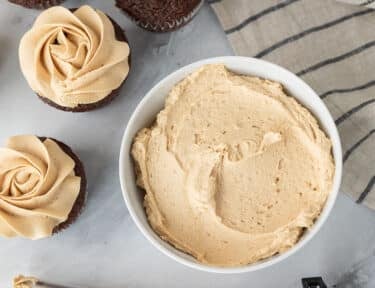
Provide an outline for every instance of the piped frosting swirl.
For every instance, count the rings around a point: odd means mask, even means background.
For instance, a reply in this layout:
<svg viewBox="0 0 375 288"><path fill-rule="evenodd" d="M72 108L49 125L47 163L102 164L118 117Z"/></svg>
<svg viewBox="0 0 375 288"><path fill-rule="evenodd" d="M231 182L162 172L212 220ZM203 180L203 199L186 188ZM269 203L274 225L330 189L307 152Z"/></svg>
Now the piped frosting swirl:
<svg viewBox="0 0 375 288"><path fill-rule="evenodd" d="M9 138L5 148L0 148L0 236L9 237L19 236L32 239L37 239L50 236L57 225L67 220L69 214L80 192L81 177L76 176L74 171L75 163L73 159L63 151L55 141L48 139L42 142L37 136L26 135L24 136L16 136Z"/></svg>
<svg viewBox="0 0 375 288"><path fill-rule="evenodd" d="M42 12L36 20L33 27L22 37L19 48L19 54L21 69L32 89L39 95L61 106L73 108L81 104L90 104L98 102L103 99L120 86L127 76L129 71L129 48L128 43L116 40L115 31L111 20L102 12L85 5L73 12L63 7L53 7Z"/></svg>

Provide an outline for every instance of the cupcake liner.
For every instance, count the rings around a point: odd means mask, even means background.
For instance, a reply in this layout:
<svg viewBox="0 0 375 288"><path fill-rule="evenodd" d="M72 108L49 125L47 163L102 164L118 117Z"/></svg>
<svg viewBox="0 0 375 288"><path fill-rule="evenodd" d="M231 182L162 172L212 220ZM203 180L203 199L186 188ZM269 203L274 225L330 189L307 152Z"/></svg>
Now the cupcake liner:
<svg viewBox="0 0 375 288"><path fill-rule="evenodd" d="M176 17L176 19L171 19L167 21L162 22L162 19L152 22L151 19L147 20L141 19L129 13L126 9L121 6L122 4L120 0L116 0L116 6L121 9L128 18L129 18L139 26L149 31L154 32L168 32L173 31L185 25L193 19L202 6L204 1L200 1L194 8L194 9L184 15L180 17Z"/></svg>
<svg viewBox="0 0 375 288"><path fill-rule="evenodd" d="M8 0L9 2L22 6L26 8L39 9L45 9L54 6L59 5L66 0Z"/></svg>

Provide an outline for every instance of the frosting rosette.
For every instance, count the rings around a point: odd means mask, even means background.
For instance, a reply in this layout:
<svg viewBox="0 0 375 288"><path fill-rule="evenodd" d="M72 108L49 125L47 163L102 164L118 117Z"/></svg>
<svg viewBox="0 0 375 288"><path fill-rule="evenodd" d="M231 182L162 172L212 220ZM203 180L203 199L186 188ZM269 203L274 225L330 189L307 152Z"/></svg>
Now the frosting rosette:
<svg viewBox="0 0 375 288"><path fill-rule="evenodd" d="M24 136L16 136L9 138L5 147L0 149L0 236L9 237L19 236L32 239L37 239L49 236L53 233L53 228L67 220L69 214L79 194L81 178L74 174L75 162L69 155L65 153L55 141L48 139L42 141L35 136L26 135Z"/></svg>
<svg viewBox="0 0 375 288"><path fill-rule="evenodd" d="M60 106L74 108L81 104L90 104L99 102L120 86L127 76L129 71L129 47L126 42L117 40L114 27L110 19L102 12L85 5L73 12L63 7L52 7L41 13L30 30L25 34L21 40L19 48L19 56L21 69L31 88L40 96L46 98Z"/></svg>

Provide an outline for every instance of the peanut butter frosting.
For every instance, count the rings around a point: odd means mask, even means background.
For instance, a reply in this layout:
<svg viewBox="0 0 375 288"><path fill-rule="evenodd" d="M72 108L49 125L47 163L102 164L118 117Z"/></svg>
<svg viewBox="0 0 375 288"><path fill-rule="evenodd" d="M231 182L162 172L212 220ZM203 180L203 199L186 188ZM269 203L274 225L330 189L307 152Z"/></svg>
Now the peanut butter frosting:
<svg viewBox="0 0 375 288"><path fill-rule="evenodd" d="M110 19L102 12L85 5L73 12L63 7L52 7L41 13L30 30L25 34L21 40L19 48L19 56L21 69L31 88L39 95L52 101L61 106L74 108L80 104L90 104L100 101L121 85L128 75L129 69L128 59L129 55L129 48L128 43L116 40L114 28Z"/></svg>
<svg viewBox="0 0 375 288"><path fill-rule="evenodd" d="M41 288L41 286L37 285L38 281L38 279L34 277L31 277L20 275L13 279L13 288Z"/></svg>
<svg viewBox="0 0 375 288"><path fill-rule="evenodd" d="M80 191L80 177L76 176L74 171L75 163L73 159L63 151L55 141L48 139L42 142L36 136L27 135L23 136L16 136L9 138L5 148L0 148L0 236L9 237L14 237L18 236L31 239L37 239L50 236L57 225L67 220L69 214Z"/></svg>
<svg viewBox="0 0 375 288"><path fill-rule="evenodd" d="M331 188L334 170L330 141L319 127L318 122L307 109L285 93L280 83L249 76L239 75L229 71L221 64L205 65L176 85L169 93L164 108L157 116L155 124L138 132L132 147L132 154L136 164L137 184L145 190L144 206L151 226L161 238L206 264L221 266L237 266L249 264L287 250L297 242L305 230L310 228L321 212Z"/></svg>

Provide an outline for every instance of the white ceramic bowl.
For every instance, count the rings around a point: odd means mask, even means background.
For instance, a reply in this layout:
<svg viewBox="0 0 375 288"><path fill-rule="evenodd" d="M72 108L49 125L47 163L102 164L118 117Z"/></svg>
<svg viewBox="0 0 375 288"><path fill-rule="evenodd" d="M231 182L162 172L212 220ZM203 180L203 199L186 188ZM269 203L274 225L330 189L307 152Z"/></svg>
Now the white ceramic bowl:
<svg viewBox="0 0 375 288"><path fill-rule="evenodd" d="M334 205L339 189L342 172L342 156L341 145L337 129L331 115L322 101L318 96L306 83L289 71L279 66L258 59L243 57L230 56L207 59L193 63L174 72L165 78L149 91L136 108L127 125L122 141L119 162L120 181L125 201L131 216L138 227L147 239L162 252L175 260L190 267L210 272L223 273L237 273L253 271L272 265L292 255L307 243L318 231L326 220ZM335 172L332 191L320 216L310 230L306 232L297 244L288 251L256 263L245 266L232 268L215 267L202 264L198 262L192 257L179 251L166 242L160 239L148 223L143 206L143 193L137 188L130 151L133 138L139 129L150 126L158 112L163 109L165 97L173 86L202 65L210 63L223 63L231 70L238 73L252 75L281 82L290 94L311 111L320 121L321 126L330 138L333 145L333 153L335 164Z"/></svg>

